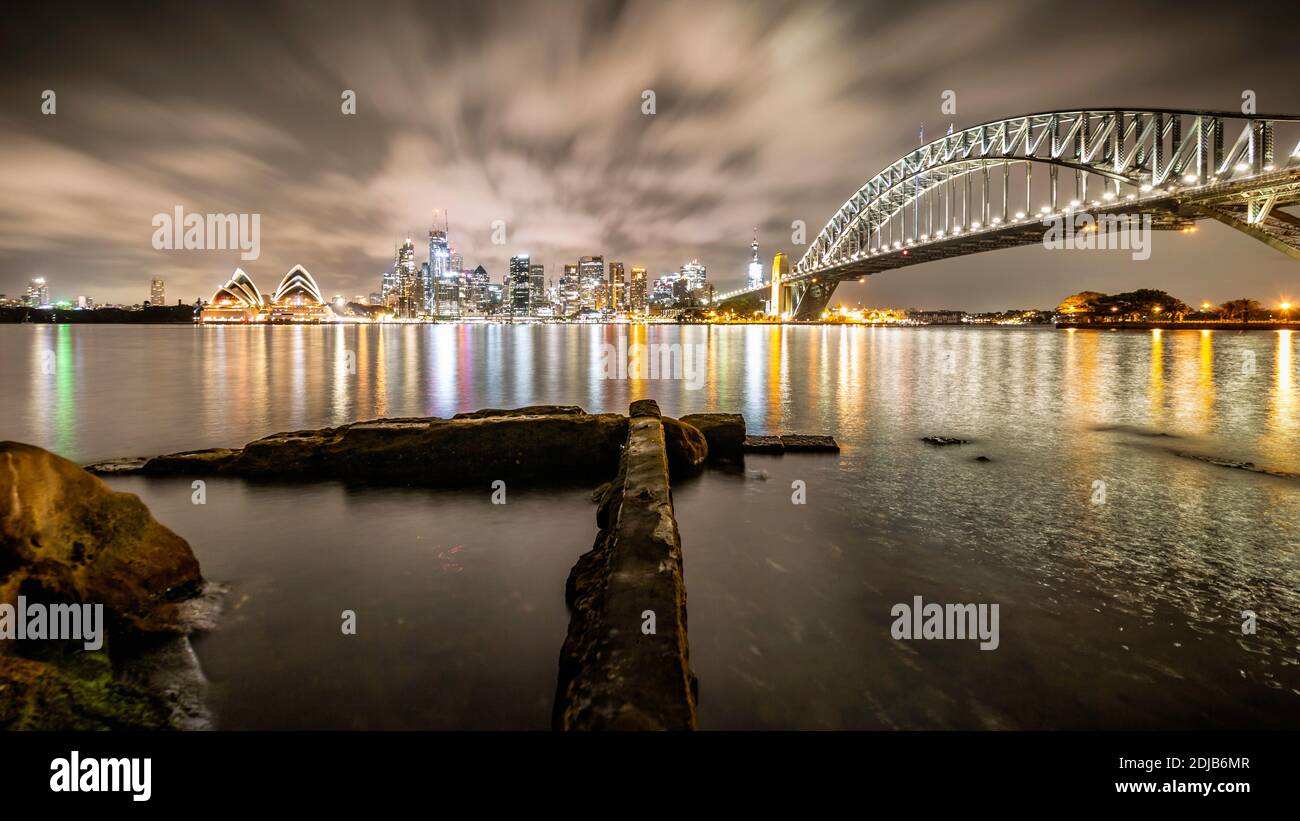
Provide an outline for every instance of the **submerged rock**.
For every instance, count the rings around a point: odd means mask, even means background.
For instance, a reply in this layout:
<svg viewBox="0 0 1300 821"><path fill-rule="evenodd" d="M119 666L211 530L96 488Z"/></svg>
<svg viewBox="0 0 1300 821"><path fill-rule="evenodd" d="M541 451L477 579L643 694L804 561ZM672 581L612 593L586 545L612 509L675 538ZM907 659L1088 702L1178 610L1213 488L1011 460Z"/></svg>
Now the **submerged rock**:
<svg viewBox="0 0 1300 821"><path fill-rule="evenodd" d="M936 436L922 437L921 441L934 446L945 446L969 444L970 440L952 437Z"/></svg>
<svg viewBox="0 0 1300 821"><path fill-rule="evenodd" d="M740 414L713 413L683 415L679 421L699 429L707 442L709 460L714 461L743 461L746 428L744 417Z"/></svg>
<svg viewBox="0 0 1300 821"><path fill-rule="evenodd" d="M825 435L787 434L780 437L785 452L839 452L839 447L833 437Z"/></svg>
<svg viewBox="0 0 1300 821"><path fill-rule="evenodd" d="M1242 461L1213 456L1180 451L1174 451L1177 456L1196 460L1217 466L1293 480L1300 479L1300 474L1258 466L1249 461Z"/></svg>

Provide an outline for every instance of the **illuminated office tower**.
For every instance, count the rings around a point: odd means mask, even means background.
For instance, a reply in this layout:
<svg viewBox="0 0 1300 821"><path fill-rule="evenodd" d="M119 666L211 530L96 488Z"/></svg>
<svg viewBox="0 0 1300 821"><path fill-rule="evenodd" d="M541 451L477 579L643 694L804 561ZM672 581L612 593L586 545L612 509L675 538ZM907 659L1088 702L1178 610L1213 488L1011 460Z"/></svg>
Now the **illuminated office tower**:
<svg viewBox="0 0 1300 821"><path fill-rule="evenodd" d="M626 310L626 282L624 264L620 262L610 262L609 267L608 290L608 306L610 310L617 312Z"/></svg>
<svg viewBox="0 0 1300 821"><path fill-rule="evenodd" d="M628 294L628 307L633 313L645 314L647 307L647 276L645 267L635 266L631 270L631 276Z"/></svg>
<svg viewBox="0 0 1300 821"><path fill-rule="evenodd" d="M549 307L546 294L546 286L544 272L544 265L540 263L529 263L529 314L535 316L543 314L545 308Z"/></svg>
<svg viewBox="0 0 1300 821"><path fill-rule="evenodd" d="M574 264L564 264L563 273L559 281L558 293L559 309L562 315L567 317L575 314L581 309L581 295L578 265Z"/></svg>
<svg viewBox="0 0 1300 821"><path fill-rule="evenodd" d="M515 317L527 316L529 312L531 299L531 288L530 277L531 269L530 256L526 254L520 254L512 257L510 261L509 273L510 307L511 312Z"/></svg>
<svg viewBox="0 0 1300 821"><path fill-rule="evenodd" d="M414 257L415 253L413 242L408 237L397 251L395 257L393 280L393 286L385 301L393 311L394 317L401 319L416 319L423 310L424 291Z"/></svg>
<svg viewBox="0 0 1300 821"><path fill-rule="evenodd" d="M45 278L39 277L31 280L26 292L26 301L29 307L38 307L48 304L49 301L47 284Z"/></svg>
<svg viewBox="0 0 1300 821"><path fill-rule="evenodd" d="M432 314L436 313L437 285L452 271L448 232L445 213L441 227L437 223L437 216L440 212L435 210L435 224L429 229L428 236L429 257L427 277L424 282L425 311Z"/></svg>
<svg viewBox="0 0 1300 821"><path fill-rule="evenodd" d="M697 260L693 260L683 265L680 272L681 278L686 281L685 287L688 292L693 292L703 288L706 283L707 274L705 266Z"/></svg>
<svg viewBox="0 0 1300 821"><path fill-rule="evenodd" d="M489 277L485 269L481 265L472 271L466 271L463 275L464 285L462 295L463 306L466 311L472 310L478 313L488 313L489 295L488 291Z"/></svg>
<svg viewBox="0 0 1300 821"><path fill-rule="evenodd" d="M603 256L585 256L580 259L578 267L580 284L580 301L582 309L599 309L604 307L605 273L604 260Z"/></svg>
<svg viewBox="0 0 1300 821"><path fill-rule="evenodd" d="M165 305L165 289L164 280L160 278L155 278L151 279L150 299L151 306L160 306Z"/></svg>

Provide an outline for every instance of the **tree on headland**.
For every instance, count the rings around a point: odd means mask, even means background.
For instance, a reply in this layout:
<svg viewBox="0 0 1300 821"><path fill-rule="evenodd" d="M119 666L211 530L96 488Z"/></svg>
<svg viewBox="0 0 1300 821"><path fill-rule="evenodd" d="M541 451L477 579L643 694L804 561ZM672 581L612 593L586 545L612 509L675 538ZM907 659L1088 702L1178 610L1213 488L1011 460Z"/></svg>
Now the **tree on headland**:
<svg viewBox="0 0 1300 821"><path fill-rule="evenodd" d="M1218 309L1227 319L1238 319L1243 322L1249 321L1252 316L1258 314L1262 311L1262 307L1258 301L1246 298L1242 298L1224 302Z"/></svg>
<svg viewBox="0 0 1300 821"><path fill-rule="evenodd" d="M1065 315L1089 314L1095 312L1097 301L1106 296L1103 292L1082 291L1064 299L1057 307L1056 312Z"/></svg>
<svg viewBox="0 0 1300 821"><path fill-rule="evenodd" d="M1094 312L1102 315L1134 320L1155 319L1177 321L1190 312L1190 308L1179 299L1162 290L1152 289L1139 289L1131 292L1104 296L1097 300Z"/></svg>

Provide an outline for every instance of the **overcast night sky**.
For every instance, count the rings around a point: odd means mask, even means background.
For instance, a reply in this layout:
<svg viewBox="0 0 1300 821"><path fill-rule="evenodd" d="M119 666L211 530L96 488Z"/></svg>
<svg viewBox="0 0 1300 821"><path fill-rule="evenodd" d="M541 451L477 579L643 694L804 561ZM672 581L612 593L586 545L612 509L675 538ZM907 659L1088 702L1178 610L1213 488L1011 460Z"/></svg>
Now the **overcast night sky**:
<svg viewBox="0 0 1300 821"><path fill-rule="evenodd" d="M452 242L469 268L482 263L498 282L510 254L528 250L557 279L561 265L587 253L647 267L652 277L699 257L720 289L740 283L756 225L766 268L776 250L803 255L791 242L791 221L805 220L810 239L859 185L916 144L919 124L931 135L1001 117L1057 108L1137 106L1239 110L1243 89L1256 91L1260 112L1300 114L1294 6L1169 3L737 3L661 0L614 3L281 3L267 0L238 12L216 2L125 12L115 4L5 11L0 67L0 294L20 295L30 277L46 276L53 297L135 302L147 298L150 277L164 277L169 301L208 298L238 265L268 291L292 264L306 265L327 295L374 292L396 242L410 233L423 261L434 208L449 209ZM1300 296L1300 265L1221 225L1204 223L1197 235L1159 234L1150 261L1133 263L1125 252L1059 254L1031 247L912 267L839 289L838 299L879 305L981 309L1052 306L1071 291L1164 287L1187 301ZM151 246L153 214L186 211L261 213L261 258L243 263L237 252L158 251ZM344 89L357 92L356 116L339 111ZM507 245L490 243L492 221L506 221ZM940 114L941 94L956 92L957 116ZM40 113L45 88L57 92L57 114ZM655 91L657 113L642 115L642 91Z"/></svg>

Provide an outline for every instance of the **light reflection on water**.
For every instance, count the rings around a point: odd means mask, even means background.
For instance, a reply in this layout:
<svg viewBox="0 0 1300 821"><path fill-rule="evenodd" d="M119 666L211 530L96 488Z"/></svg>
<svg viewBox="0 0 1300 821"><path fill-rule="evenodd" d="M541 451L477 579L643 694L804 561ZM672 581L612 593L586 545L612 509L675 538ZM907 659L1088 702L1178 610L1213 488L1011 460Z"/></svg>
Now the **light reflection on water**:
<svg viewBox="0 0 1300 821"><path fill-rule="evenodd" d="M448 415L470 409L551 403L624 413L630 400L655 397L668 414L739 410L755 432L832 433L845 448L839 457L751 458L744 473L713 472L675 489L685 548L692 648L705 727L1300 726L1299 483L1184 458L1197 453L1300 474L1293 333L1111 332L952 328L489 326L210 327L0 326L0 436L41 445L79 461L238 444L267 433L386 416ZM419 572L424 554L410 550L444 526L423 520L427 493L355 491L350 504L382 511L391 523L374 559L385 572L355 577L357 535L338 518L339 490L235 486L217 529L188 505L188 484L135 480L127 484L195 545L207 572L276 606L241 611L241 627L203 639L199 650L212 679L309 677L313 662L345 663L319 632L335 624L287 617L294 607L329 608L350 583L382 620L418 613L429 653L414 651L410 632L368 643L352 706L318 680L301 682L298 697L281 704L253 686L238 726L402 726L384 700L406 703L421 726L541 726L565 621L560 593L568 564L590 544L594 512L585 501L530 506L528 523L562 540L531 561L511 539L483 539L478 557L492 557L472 584L441 579L436 596ZM987 654L961 642L897 642L888 638L889 607L916 595L935 601L999 602L1002 610L1002 648ZM602 347L626 334L629 343L696 343L708 349L708 380L699 391L674 381L600 379ZM531 612L484 606L468 643L441 637L430 625L455 623L476 596L509 598L513 590L530 601ZM323 524L304 537L265 504L303 502ZM487 512L467 501L454 514L467 539L494 514L522 515L523 507ZM463 670L426 693L417 685L456 657ZM917 440L926 435L962 436L972 445L933 450ZM1240 636L1240 611L1260 613L1259 635ZM807 481L809 504L790 505L792 480ZM453 715L485 681L492 685L463 717ZM1089 502L1096 480L1107 483L1107 504ZM505 708L523 687L527 709Z"/></svg>

